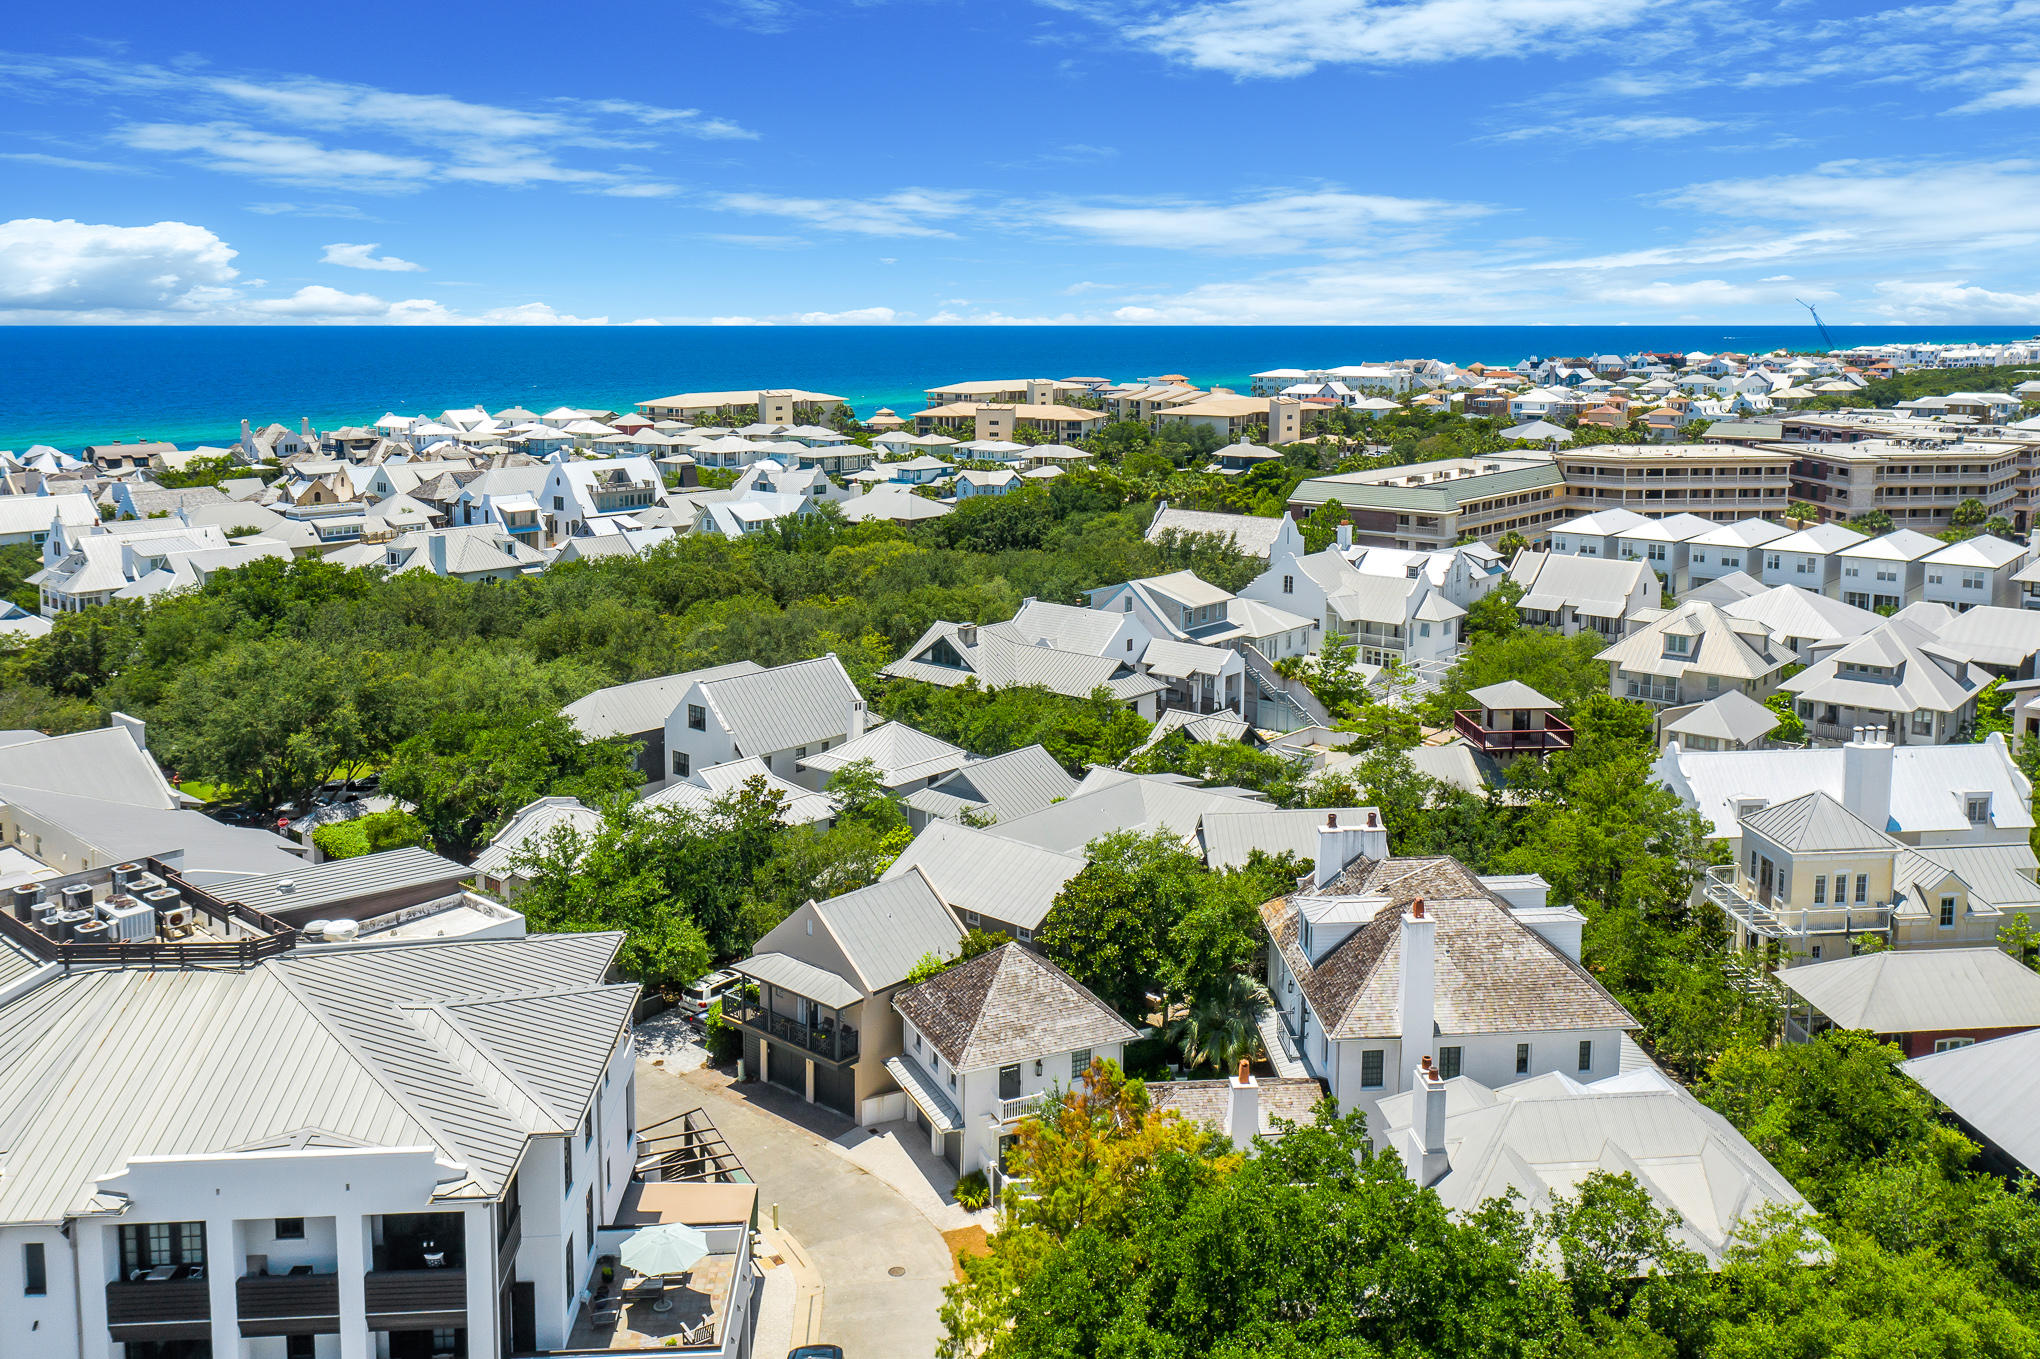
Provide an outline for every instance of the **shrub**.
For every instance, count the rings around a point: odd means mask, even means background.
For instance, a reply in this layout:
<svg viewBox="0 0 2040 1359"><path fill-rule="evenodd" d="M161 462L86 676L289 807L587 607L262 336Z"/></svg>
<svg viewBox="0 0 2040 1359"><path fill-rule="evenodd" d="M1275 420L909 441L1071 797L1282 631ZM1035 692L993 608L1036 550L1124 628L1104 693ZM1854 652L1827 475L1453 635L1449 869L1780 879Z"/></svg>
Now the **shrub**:
<svg viewBox="0 0 2040 1359"><path fill-rule="evenodd" d="M734 1062L742 1053L742 1035L740 1029L723 1021L723 1001L719 998L710 1006L704 1021L705 1041L711 1064L724 1065Z"/></svg>
<svg viewBox="0 0 2040 1359"><path fill-rule="evenodd" d="M967 1211L975 1212L987 1206L990 1201L990 1186L987 1178L982 1170L975 1170L959 1178L954 1191L955 1202Z"/></svg>

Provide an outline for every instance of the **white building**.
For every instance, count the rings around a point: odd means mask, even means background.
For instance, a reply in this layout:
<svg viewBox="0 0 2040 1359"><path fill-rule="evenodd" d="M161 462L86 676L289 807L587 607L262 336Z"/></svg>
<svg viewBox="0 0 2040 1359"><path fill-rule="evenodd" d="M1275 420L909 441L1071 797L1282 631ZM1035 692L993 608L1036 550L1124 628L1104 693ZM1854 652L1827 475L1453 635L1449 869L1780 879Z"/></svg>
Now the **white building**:
<svg viewBox="0 0 2040 1359"><path fill-rule="evenodd" d="M1795 585L1818 593L1835 594L1840 577L1840 552L1862 545L1862 534L1830 522L1812 526L1765 544L1761 550L1761 579L1768 585Z"/></svg>
<svg viewBox="0 0 2040 1359"><path fill-rule="evenodd" d="M664 724L669 777L683 780L695 771L744 758L757 758L768 771L811 787L819 787L819 774L800 775L799 761L863 734L867 715L865 702L834 654L744 674L696 679L684 691Z"/></svg>
<svg viewBox="0 0 2040 1359"><path fill-rule="evenodd" d="M1586 1084L1618 1075L1624 1036L1637 1022L1590 976L1578 959L1584 918L1575 908L1549 906L1541 878L1480 879L1452 859L1388 859L1385 829L1355 825L1321 827L1314 871L1294 892L1261 908L1271 940L1267 979L1288 1043L1344 1109L1367 1113L1382 1147L1379 1101L1411 1087L1421 1063L1494 1087L1554 1071Z"/></svg>
<svg viewBox="0 0 2040 1359"><path fill-rule="evenodd" d="M1764 519L1745 519L1715 527L1706 533L1696 536L1688 541L1688 572L1689 588L1735 573L1757 576L1761 573L1760 549L1770 542L1788 536L1790 530Z"/></svg>
<svg viewBox="0 0 2040 1359"><path fill-rule="evenodd" d="M901 1022L901 1052L885 1063L909 1098L908 1120L927 1125L931 1149L964 1175L973 1171L998 1172L1020 1121L1036 1112L1045 1096L1081 1081L1094 1061L1120 1062L1124 1046L1140 1034L1101 1000L1046 959L1016 941L953 967L926 982L895 992L891 1003Z"/></svg>
<svg viewBox="0 0 2040 1359"><path fill-rule="evenodd" d="M2032 557L2029 548L1987 535L1981 535L1948 546L1924 559L1925 580L1923 596L1926 601L1946 604L1961 612L1982 605L2017 607L2020 603L2020 587L2014 578Z"/></svg>
<svg viewBox="0 0 2040 1359"><path fill-rule="evenodd" d="M627 518L634 512L666 503L664 482L650 458L636 457L566 461L553 464L539 496L549 538L554 541L590 533L594 520Z"/></svg>
<svg viewBox="0 0 2040 1359"><path fill-rule="evenodd" d="M1846 546L1837 554L1840 561L1839 597L1846 603L1865 610L1889 609L1894 612L1923 599L1927 560L1946 546L1940 540L1903 528L1894 532Z"/></svg>

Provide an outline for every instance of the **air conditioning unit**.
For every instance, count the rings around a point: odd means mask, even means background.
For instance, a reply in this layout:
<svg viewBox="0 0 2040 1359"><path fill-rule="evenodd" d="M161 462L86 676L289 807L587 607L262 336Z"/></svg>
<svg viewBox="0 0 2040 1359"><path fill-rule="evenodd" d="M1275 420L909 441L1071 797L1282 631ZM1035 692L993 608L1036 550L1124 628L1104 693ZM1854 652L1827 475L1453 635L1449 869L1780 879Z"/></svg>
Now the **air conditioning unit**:
<svg viewBox="0 0 2040 1359"><path fill-rule="evenodd" d="M69 942L77 938L80 927L89 924L100 924L91 911L62 911L55 917L56 933L61 942Z"/></svg>
<svg viewBox="0 0 2040 1359"><path fill-rule="evenodd" d="M71 943L107 942L112 936L109 924L102 920L90 919L77 924L72 931Z"/></svg>
<svg viewBox="0 0 2040 1359"><path fill-rule="evenodd" d="M117 892L128 892L134 885L135 879L147 872L143 865L136 861L115 865L112 871L113 888Z"/></svg>
<svg viewBox="0 0 2040 1359"><path fill-rule="evenodd" d="M73 884L63 888L60 895L63 906L68 911L90 911L92 906L92 888L86 884Z"/></svg>
<svg viewBox="0 0 2040 1359"><path fill-rule="evenodd" d="M11 894L12 910L16 919L24 923L31 923L35 921L41 896L41 889L33 884L21 884L13 888Z"/></svg>
<svg viewBox="0 0 2040 1359"><path fill-rule="evenodd" d="M332 922L323 918L307 921L298 927L300 937L307 942L323 942L327 931Z"/></svg>
<svg viewBox="0 0 2040 1359"><path fill-rule="evenodd" d="M172 907L155 909L156 925L165 935L181 935L189 932L194 926L194 912L190 906L177 905Z"/></svg>
<svg viewBox="0 0 2040 1359"><path fill-rule="evenodd" d="M101 915L108 927L110 938L130 942L148 941L155 938L157 927L156 910L148 904L129 897L110 898L101 908Z"/></svg>

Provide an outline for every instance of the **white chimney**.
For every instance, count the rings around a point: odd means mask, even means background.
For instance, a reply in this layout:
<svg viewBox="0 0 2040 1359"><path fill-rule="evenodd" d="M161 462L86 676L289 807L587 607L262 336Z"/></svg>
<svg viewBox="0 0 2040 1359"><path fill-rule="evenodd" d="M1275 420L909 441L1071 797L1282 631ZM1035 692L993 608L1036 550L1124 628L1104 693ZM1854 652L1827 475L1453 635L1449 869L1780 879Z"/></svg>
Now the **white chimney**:
<svg viewBox="0 0 2040 1359"><path fill-rule="evenodd" d="M1854 739L1843 748L1843 787L1841 801L1848 810L1878 831L1886 830L1889 822L1895 749L1886 739L1885 729L1874 727L1854 728Z"/></svg>
<svg viewBox="0 0 2040 1359"><path fill-rule="evenodd" d="M1259 1100L1258 1085L1251 1073L1248 1059L1242 1058L1239 1063L1237 1075L1228 1082L1229 1092L1227 1131L1236 1148L1242 1151L1248 1150L1259 1129Z"/></svg>
<svg viewBox="0 0 2040 1359"><path fill-rule="evenodd" d="M846 731L846 741L857 740L865 731L868 712L866 701L860 698L851 702Z"/></svg>
<svg viewBox="0 0 2040 1359"><path fill-rule="evenodd" d="M1337 811L1328 812L1326 824L1319 828L1313 886L1322 890L1349 865L1362 857L1378 860L1388 858L1386 831L1376 810L1366 809L1365 824L1341 824Z"/></svg>
<svg viewBox="0 0 2040 1359"><path fill-rule="evenodd" d="M1336 538L1337 546L1342 552L1352 547L1352 527L1350 523L1342 522L1336 527Z"/></svg>
<svg viewBox="0 0 2040 1359"><path fill-rule="evenodd" d="M1450 1168L1446 1147L1447 1098L1445 1084L1426 1056L1418 1071L1412 1107L1411 1150L1414 1154L1408 1169L1418 1185L1427 1187L1435 1184Z"/></svg>
<svg viewBox="0 0 2040 1359"><path fill-rule="evenodd" d="M446 535L441 532L432 532L427 535L428 556L434 573L444 577L447 573L447 564Z"/></svg>
<svg viewBox="0 0 2040 1359"><path fill-rule="evenodd" d="M1400 929L1399 1007L1402 1060L1406 1070L1430 1063L1434 1043L1436 920L1428 914L1423 897L1416 898L1403 916Z"/></svg>

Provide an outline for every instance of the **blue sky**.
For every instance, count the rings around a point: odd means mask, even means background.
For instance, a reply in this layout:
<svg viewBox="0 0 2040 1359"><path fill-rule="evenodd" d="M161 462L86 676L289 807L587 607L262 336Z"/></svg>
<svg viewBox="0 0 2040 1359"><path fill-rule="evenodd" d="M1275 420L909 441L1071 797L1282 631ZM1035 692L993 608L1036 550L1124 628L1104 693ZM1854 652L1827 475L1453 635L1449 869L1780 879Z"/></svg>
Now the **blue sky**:
<svg viewBox="0 0 2040 1359"><path fill-rule="evenodd" d="M24 9L0 41L0 295L0 322L1199 323L1796 322L1805 296L1833 323L2040 322L2040 0L1969 0L1901 7L1731 0L1156 0L790 0L558 5L166 6L114 3Z"/></svg>

